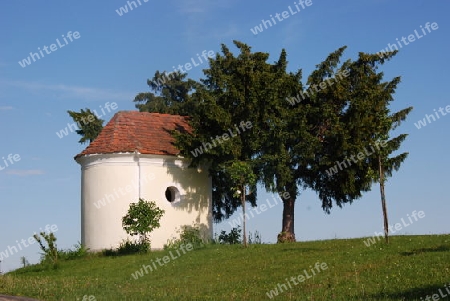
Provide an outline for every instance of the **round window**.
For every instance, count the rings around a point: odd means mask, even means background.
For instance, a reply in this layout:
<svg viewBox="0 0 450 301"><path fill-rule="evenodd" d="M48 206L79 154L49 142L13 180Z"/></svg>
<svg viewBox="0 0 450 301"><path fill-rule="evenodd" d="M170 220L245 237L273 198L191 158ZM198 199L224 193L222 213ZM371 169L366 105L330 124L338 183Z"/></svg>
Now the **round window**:
<svg viewBox="0 0 450 301"><path fill-rule="evenodd" d="M180 195L179 191L176 187L172 186L169 187L168 186L165 192L165 196L168 201L172 203L180 200Z"/></svg>

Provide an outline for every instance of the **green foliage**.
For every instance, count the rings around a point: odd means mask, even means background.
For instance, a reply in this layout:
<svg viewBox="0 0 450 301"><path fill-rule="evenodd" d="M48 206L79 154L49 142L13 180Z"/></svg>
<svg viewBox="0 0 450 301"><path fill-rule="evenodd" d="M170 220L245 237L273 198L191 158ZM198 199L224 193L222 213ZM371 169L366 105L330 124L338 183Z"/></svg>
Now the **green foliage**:
<svg viewBox="0 0 450 301"><path fill-rule="evenodd" d="M44 232L40 232L40 234L34 234L33 236L36 240L40 246L41 250L43 251L41 259L41 263L45 264L49 263L56 269L58 266L58 251L56 243L57 238L56 237L53 232L48 233ZM40 236L44 239L47 245L46 247L44 244Z"/></svg>
<svg viewBox="0 0 450 301"><path fill-rule="evenodd" d="M374 182L378 182L380 186L380 191L384 224L385 242L389 242L388 218L386 201L384 185L387 180L387 178L392 176L393 171L398 171L401 165L408 155L408 152L402 153L390 158L391 154L399 149L402 143L406 138L408 134L401 134L394 138L389 139L389 132L395 130L406 118L408 114L412 111L412 107L407 108L399 111L388 116L389 112L379 118L383 121L381 124L380 129L375 138L380 144L385 146L376 150L376 156L379 160L374 160L369 168L368 177L373 179Z"/></svg>
<svg viewBox="0 0 450 301"><path fill-rule="evenodd" d="M235 190L235 196L241 198L241 204L244 217L245 215L245 205L247 194L248 189L255 186L257 181L257 177L254 173L250 163L237 160L233 160L224 164L223 168L226 175L228 174L231 180L232 185L233 183L232 189ZM246 224L246 220L245 217L242 221L243 227L243 245L247 247Z"/></svg>
<svg viewBox="0 0 450 301"><path fill-rule="evenodd" d="M191 95L197 84L194 80L186 79L187 75L182 73L179 71L169 73L165 72L156 71L153 78L146 81L152 92L144 92L137 95L133 101L137 103L135 106L141 112L163 113L181 115L191 115L196 106L196 102L192 100Z"/></svg>
<svg viewBox="0 0 450 301"><path fill-rule="evenodd" d="M240 244L241 242L241 235L242 229L241 231L240 226L231 229L229 233L225 233L227 232L224 230L221 231L221 233L218 238L218 242L221 244Z"/></svg>
<svg viewBox="0 0 450 301"><path fill-rule="evenodd" d="M249 162L237 161L228 162L228 166L225 168L230 176L231 180L235 183L235 187L245 185L249 185L251 186L256 184L257 178L253 171L253 170Z"/></svg>
<svg viewBox="0 0 450 301"><path fill-rule="evenodd" d="M220 166L224 174L229 177L229 181L232 186L231 188L234 192L234 196L240 198L243 206L246 199L246 193L249 189L254 188L257 182L257 177L254 173L250 162L236 160L226 162Z"/></svg>
<svg viewBox="0 0 450 301"><path fill-rule="evenodd" d="M139 235L139 239L141 244L150 243L150 239L147 235L155 229L160 227L160 220L163 215L165 211L157 207L156 203L152 201L148 202L140 198L138 202L130 204L129 209L127 213L122 219L122 224L124 229L130 236Z"/></svg>
<svg viewBox="0 0 450 301"><path fill-rule="evenodd" d="M215 221L220 221L231 216L246 201L256 207L256 185L251 185L254 179L237 179L239 172L230 177L230 166L234 162L246 162L256 178L268 191L282 195L287 192L291 197L283 202L282 239L295 242L294 227L295 201L302 190L309 188L317 193L324 211L330 213L332 207L351 203L372 187L378 159L376 155L355 162L336 173L330 174L329 169L340 162L389 137L389 130L407 115L390 113L389 108L401 77L385 81L383 73L377 69L394 57L397 52L386 53L381 59L378 55L360 52L356 60L341 61L346 45L328 55L303 82L301 69L294 72L288 71L287 52L283 49L275 62L268 63L269 53L253 52L250 46L238 41L232 41L238 52L237 56L225 45L221 44L221 52L209 61L209 68L204 69L204 78L192 85L183 77L177 77L167 85L159 87L151 82L150 87L163 95L143 97L148 103L159 104L164 112L182 111L179 106L195 103L183 113L188 113L193 131L189 133L175 132L176 144L184 157L191 159L194 167L204 163L208 164L213 186L213 213ZM250 122L252 127L195 156L192 150L199 149L212 138L234 130L243 122ZM387 175L399 167L406 154L385 161ZM400 136L391 140L392 151L406 136ZM252 192L248 197L237 194L244 187ZM296 94L299 101L290 101ZM154 81L162 74L156 73ZM236 179L242 187L237 188ZM177 90L178 85L185 89ZM149 110L160 110L154 107Z"/></svg>
<svg viewBox="0 0 450 301"><path fill-rule="evenodd" d="M262 240L261 235L259 231L255 231L255 232L253 235L250 231L249 234L248 243L251 244L262 244Z"/></svg>
<svg viewBox="0 0 450 301"><path fill-rule="evenodd" d="M74 260L74 259L86 257L89 253L89 248L87 248L80 242L79 242L73 246L73 249L63 250L59 250L58 253L58 258L61 260Z"/></svg>
<svg viewBox="0 0 450 301"><path fill-rule="evenodd" d="M150 243L146 241L141 241L135 242L128 239L122 241L117 249L111 249L113 248L103 250L102 253L105 256L119 256L135 254L144 254L149 252L150 250Z"/></svg>
<svg viewBox="0 0 450 301"><path fill-rule="evenodd" d="M189 243L196 249L202 247L206 244L206 240L202 236L199 226L182 225L180 230L176 231L179 233L179 238L175 238L168 240L167 244L163 246L165 250L170 249L178 249L182 245L186 245Z"/></svg>
<svg viewBox="0 0 450 301"><path fill-rule="evenodd" d="M274 300L284 300L345 301L354 300L375 301L424 300L427 295L439 294L440 288L444 295L449 278L448 266L450 261L450 235L408 235L392 236L390 245L378 245L367 248L363 242L368 238L322 240L288 244L273 244L251 245L247 250L238 245L215 245L185 254L163 266L158 265L157 260L170 255L168 251L154 251L143 256L135 255L112 258L100 256L89 259L62 262L58 271L38 270L34 265L1 276L0 291L4 295L26 296L40 300L75 300L87 294L96 296L97 300L153 300L157 301L198 300L270 300L265 293L294 276L304 275L303 269L312 277L296 285L290 281L292 288L288 286ZM158 270L146 274L138 280L133 280L131 274L145 265L152 265L154 261ZM328 269L313 276L308 267L314 267L317 261L327 263Z"/></svg>
<svg viewBox="0 0 450 301"><path fill-rule="evenodd" d="M81 144L94 141L94 139L98 136L102 129L104 120L98 118L90 109L86 108L86 110L81 109L80 112L71 111L67 111L70 116L77 124L80 129L75 132L83 137L79 141Z"/></svg>
<svg viewBox="0 0 450 301"><path fill-rule="evenodd" d="M259 118L263 118L266 105L260 105L259 100L273 97L272 90L268 89L277 82L277 74L270 64L266 63L269 55L261 52L252 53L251 48L243 43L235 41L235 46L241 51L237 57L222 43L222 53L217 53L216 57L210 60L210 67L204 70L205 78L200 81L192 98L197 100L198 105L191 115L190 122L194 132L190 135L175 132L176 145L185 157L192 159L192 166L196 166L204 162L208 163L213 185L213 213L215 221L220 221L231 216L239 207L243 205L241 195L236 195L236 187L227 171L230 164L240 161L250 163L251 169L256 168L251 163L255 155L259 153L260 140L265 138L264 129L254 127ZM190 151L202 147L204 142L210 141L211 137L221 136L230 132L234 133L229 138L206 152L196 157ZM252 206L256 206L256 199L257 195L256 184L248 188L252 193L246 199ZM253 126L244 130L239 126L249 123ZM252 170L253 174L258 175L257 170Z"/></svg>

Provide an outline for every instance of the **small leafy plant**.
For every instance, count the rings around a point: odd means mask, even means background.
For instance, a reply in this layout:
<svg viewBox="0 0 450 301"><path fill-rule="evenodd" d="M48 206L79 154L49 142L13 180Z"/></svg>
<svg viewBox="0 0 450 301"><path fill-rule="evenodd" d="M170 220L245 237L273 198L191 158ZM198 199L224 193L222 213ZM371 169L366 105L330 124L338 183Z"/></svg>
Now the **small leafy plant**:
<svg viewBox="0 0 450 301"><path fill-rule="evenodd" d="M42 232L38 234L34 234L33 236L39 244L41 249L43 252L42 254L41 263L50 263L52 264L54 269L56 269L58 265L58 252L56 244L56 237L53 232L48 233L44 232ZM44 239L47 244L47 247L44 245L40 236Z"/></svg>
<svg viewBox="0 0 450 301"><path fill-rule="evenodd" d="M131 203L129 209L127 213L122 219L122 224L123 228L130 236L139 235L139 242L137 245L141 249L150 249L150 242L149 233L155 229L160 227L160 220L163 215L166 212L158 207L154 201L148 202L140 198L137 203ZM124 249L130 248L133 243L125 241Z"/></svg>

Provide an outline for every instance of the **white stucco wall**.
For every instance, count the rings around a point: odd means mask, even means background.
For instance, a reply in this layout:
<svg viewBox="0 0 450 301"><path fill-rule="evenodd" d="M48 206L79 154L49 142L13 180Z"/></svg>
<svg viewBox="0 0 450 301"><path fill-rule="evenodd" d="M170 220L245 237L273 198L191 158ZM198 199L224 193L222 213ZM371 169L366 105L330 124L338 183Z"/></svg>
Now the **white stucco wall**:
<svg viewBox="0 0 450 301"><path fill-rule="evenodd" d="M81 181L81 223L82 227L81 236L81 242L93 251L109 248L116 248L127 235L122 226L121 220L128 210L130 203L135 202L140 198L150 201L155 201L160 208L166 211L160 222L161 227L151 233L152 248L162 248L169 238L179 236L176 232L182 225L188 225L199 224L204 230L206 235L212 238L212 191L211 182L206 170L189 169L187 160L171 156L133 154L127 154L89 155L78 158L77 162L81 165L82 172ZM176 187L180 193L180 200L172 203L166 200L165 193L167 187Z"/></svg>

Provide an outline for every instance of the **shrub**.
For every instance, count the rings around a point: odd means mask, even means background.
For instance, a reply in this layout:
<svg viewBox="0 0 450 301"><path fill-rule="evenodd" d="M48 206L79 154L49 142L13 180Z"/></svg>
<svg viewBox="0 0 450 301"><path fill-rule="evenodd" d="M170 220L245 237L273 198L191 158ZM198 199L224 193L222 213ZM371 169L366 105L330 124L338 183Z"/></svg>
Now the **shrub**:
<svg viewBox="0 0 450 301"><path fill-rule="evenodd" d="M43 251L41 258L41 263L51 263L55 269L58 267L58 252L56 244L56 237L53 232L48 233L44 232L42 232L38 235L39 234L34 234L33 236L39 244L42 251ZM40 235L46 241L47 245L47 247L44 245L42 241Z"/></svg>
<svg viewBox="0 0 450 301"><path fill-rule="evenodd" d="M200 227L197 225L193 226L185 225L180 227L182 228L176 232L180 234L178 239L174 238L168 241L166 245L164 245L164 249L177 249L183 244L185 245L189 243L195 248L199 248L204 246L206 241L201 234Z"/></svg>
<svg viewBox="0 0 450 301"><path fill-rule="evenodd" d="M236 227L238 228L232 228L229 234L226 233L226 231L222 230L220 235L219 236L219 243L222 244L240 244L241 242L241 235L242 229L241 231L240 226Z"/></svg>
<svg viewBox="0 0 450 301"><path fill-rule="evenodd" d="M89 249L87 248L79 242L73 246L74 249L63 250L59 250L58 253L58 257L62 260L71 260L84 257L88 255L88 253Z"/></svg>
<svg viewBox="0 0 450 301"><path fill-rule="evenodd" d="M143 253L147 253L150 249L150 243L146 241L141 241L137 242L131 241L127 239L128 240L126 240L122 242L117 250L119 255L139 254Z"/></svg>
<svg viewBox="0 0 450 301"><path fill-rule="evenodd" d="M130 236L139 235L140 245L143 249L147 243L149 248L150 244L150 240L148 234L155 229L161 227L159 222L165 211L161 209L157 206L155 202L148 202L140 198L138 203L131 203L128 210L127 214L122 218L122 224L123 228ZM126 246L127 249L130 246Z"/></svg>
<svg viewBox="0 0 450 301"><path fill-rule="evenodd" d="M117 249L111 249L113 248L103 250L102 253L105 256L117 256L134 254L138 254L147 253L150 249L150 245L149 243L145 241L141 241L135 242L128 239L122 241Z"/></svg>

